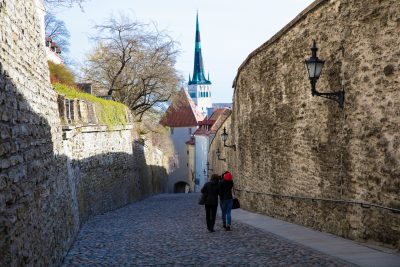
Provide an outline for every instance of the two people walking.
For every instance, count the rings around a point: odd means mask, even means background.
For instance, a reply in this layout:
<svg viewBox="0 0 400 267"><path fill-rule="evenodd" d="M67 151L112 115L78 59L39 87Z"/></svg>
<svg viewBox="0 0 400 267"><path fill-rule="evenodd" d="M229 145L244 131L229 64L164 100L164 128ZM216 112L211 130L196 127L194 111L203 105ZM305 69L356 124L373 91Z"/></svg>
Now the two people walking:
<svg viewBox="0 0 400 267"><path fill-rule="evenodd" d="M223 175L222 179L216 174L212 174L210 181L205 184L201 190L201 193L206 194L205 203L206 216L207 228L209 232L215 232L214 228L217 210L218 204L218 195L220 199L220 204L222 215L222 220L223 226L227 232L231 230L231 211L233 203L233 183L232 176L230 172L226 171Z"/></svg>

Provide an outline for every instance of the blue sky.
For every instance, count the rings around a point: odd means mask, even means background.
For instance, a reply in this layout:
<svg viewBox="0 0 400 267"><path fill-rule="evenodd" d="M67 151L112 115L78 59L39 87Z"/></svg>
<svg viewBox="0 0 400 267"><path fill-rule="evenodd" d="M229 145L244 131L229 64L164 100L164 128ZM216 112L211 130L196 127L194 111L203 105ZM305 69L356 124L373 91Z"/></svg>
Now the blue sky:
<svg viewBox="0 0 400 267"><path fill-rule="evenodd" d="M121 12L144 23L155 22L159 29L165 30L176 40L180 43L181 53L178 58L176 67L186 79L193 70L195 27L196 12L198 10L202 44L202 49L205 71L210 73L210 79L213 84L213 102L231 102L233 93L232 82L236 75L237 69L250 53L270 38L310 4L314 1L312 0L194 0L88 0L83 5L83 12L77 7L56 12L58 18L64 20L71 34L70 58L77 63L82 63L86 55L94 45L89 39L89 35L94 35L93 26L101 23L112 14L117 15Z"/></svg>

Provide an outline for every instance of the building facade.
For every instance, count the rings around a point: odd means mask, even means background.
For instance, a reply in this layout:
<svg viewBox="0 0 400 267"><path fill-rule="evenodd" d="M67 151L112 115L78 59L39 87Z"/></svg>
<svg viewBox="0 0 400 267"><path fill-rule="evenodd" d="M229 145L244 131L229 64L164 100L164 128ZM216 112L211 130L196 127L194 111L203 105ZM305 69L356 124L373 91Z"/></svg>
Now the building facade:
<svg viewBox="0 0 400 267"><path fill-rule="evenodd" d="M191 139L191 137L196 130L199 121L203 120L203 116L197 109L195 104L190 97L185 89L182 89L175 98L167 110L160 122L162 126L170 128L170 136L174 146L175 156L170 161L170 170L168 181L168 192L172 193L193 191L194 185L194 181L188 177L189 169L189 159L187 146L185 142Z"/></svg>

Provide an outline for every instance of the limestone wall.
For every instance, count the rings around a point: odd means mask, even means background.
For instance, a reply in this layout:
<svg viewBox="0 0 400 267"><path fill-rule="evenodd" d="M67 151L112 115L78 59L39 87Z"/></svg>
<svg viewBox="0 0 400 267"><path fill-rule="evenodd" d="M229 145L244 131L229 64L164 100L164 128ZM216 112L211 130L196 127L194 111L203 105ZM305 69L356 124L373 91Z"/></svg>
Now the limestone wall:
<svg viewBox="0 0 400 267"><path fill-rule="evenodd" d="M135 142L138 138L132 124L110 128L97 124L89 103L75 100L67 102L70 108L68 113L64 99L58 97L50 85L40 18L36 14L35 1L9 0L0 0L0 207L0 266L58 266L62 261L80 227L90 216L120 207L148 195L163 191L165 175L163 154L154 147L145 148L146 144Z"/></svg>
<svg viewBox="0 0 400 267"><path fill-rule="evenodd" d="M78 228L73 218L73 212L70 205L71 193L67 178L67 161L63 154L62 133L57 104L57 96L51 87L39 19L36 15L35 1L19 1L1 0L0 6L0 137L0 262L0 266L50 266L59 264L65 252L69 247Z"/></svg>
<svg viewBox="0 0 400 267"><path fill-rule="evenodd" d="M232 118L232 129L238 149L233 167L241 189L241 199L245 208L350 238L383 243L400 249L400 215L387 210L352 204L340 204L328 201L313 201L287 197L301 196L372 203L400 209L400 87L399 63L400 59L400 0L369 0L317 0L275 36L252 53L240 67L235 81L234 106ZM313 38L317 41L319 57L327 61L316 88L322 92L338 91L343 87L346 93L345 105L342 111L334 101L311 96L310 85L304 66L304 60L310 57L310 48ZM254 192L269 193L278 195L254 194Z"/></svg>
<svg viewBox="0 0 400 267"><path fill-rule="evenodd" d="M228 134L228 139L226 142L227 146L233 143L233 138L231 132L231 116L229 116L220 127L217 131L213 139L210 144L208 155L208 159L210 166L210 170L208 171L209 177L214 173L220 175L226 171L234 172L235 168L232 167L237 165L235 161L236 153L230 148L224 147L221 137L221 133L223 132L223 128L225 127ZM217 149L219 149L221 153L220 158L226 160L219 160L216 154ZM237 180L233 172L234 178L234 182L238 181Z"/></svg>

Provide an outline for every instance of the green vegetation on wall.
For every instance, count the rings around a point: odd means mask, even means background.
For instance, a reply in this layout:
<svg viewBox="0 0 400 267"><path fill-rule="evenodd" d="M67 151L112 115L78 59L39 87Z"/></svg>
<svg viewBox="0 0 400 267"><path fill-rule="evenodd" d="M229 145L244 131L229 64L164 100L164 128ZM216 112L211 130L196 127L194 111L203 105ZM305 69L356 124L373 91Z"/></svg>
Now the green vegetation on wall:
<svg viewBox="0 0 400 267"><path fill-rule="evenodd" d="M68 69L65 65L61 64L56 64L50 61L48 61L49 70L50 74L50 80L52 84L59 83L65 84L70 86L74 86L75 84L75 77L71 70Z"/></svg>
<svg viewBox="0 0 400 267"><path fill-rule="evenodd" d="M58 83L57 83L52 86L54 86L54 90L60 94L64 94L66 98L72 99L76 98L85 100L94 104L95 106L96 114L100 122L101 123L110 127L117 125L124 125L127 123L126 114L128 108L124 105L118 102L103 99L87 93L82 92L73 87Z"/></svg>

